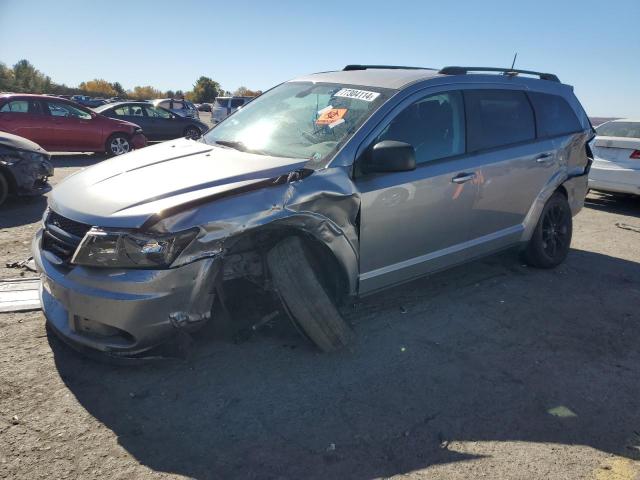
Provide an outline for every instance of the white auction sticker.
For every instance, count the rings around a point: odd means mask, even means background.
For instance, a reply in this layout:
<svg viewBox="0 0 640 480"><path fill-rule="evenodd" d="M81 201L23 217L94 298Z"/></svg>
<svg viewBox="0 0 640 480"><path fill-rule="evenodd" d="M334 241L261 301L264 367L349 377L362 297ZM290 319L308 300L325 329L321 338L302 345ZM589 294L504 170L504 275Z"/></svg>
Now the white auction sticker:
<svg viewBox="0 0 640 480"><path fill-rule="evenodd" d="M362 90L346 88L343 88L333 95L336 97L352 98L365 101L370 102L374 101L381 93Z"/></svg>

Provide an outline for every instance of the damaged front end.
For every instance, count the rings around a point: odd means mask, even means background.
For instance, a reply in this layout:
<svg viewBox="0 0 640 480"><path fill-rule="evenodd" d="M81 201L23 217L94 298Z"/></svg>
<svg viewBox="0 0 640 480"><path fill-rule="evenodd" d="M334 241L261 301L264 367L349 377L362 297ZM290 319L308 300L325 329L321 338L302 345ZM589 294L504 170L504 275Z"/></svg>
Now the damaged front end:
<svg viewBox="0 0 640 480"><path fill-rule="evenodd" d="M51 187L47 179L53 175L54 169L50 161L50 154L42 149L34 150L17 148L0 143L0 173L4 175L8 180L11 192L19 196L34 196L43 194L50 191Z"/></svg>
<svg viewBox="0 0 640 480"><path fill-rule="evenodd" d="M269 277L263 257L280 238L295 234L306 239L311 250L323 267L333 269L336 291L346 295L356 293L358 268L358 227L359 197L344 166L319 170L299 169L232 190L175 206L151 217L136 231L117 231L107 228L100 229L70 221L52 212L45 215L44 228L35 238L33 247L36 264L42 273L42 305L52 330L74 347L100 351L112 357L143 358L156 346L183 338L212 319L214 302L218 295L223 296L224 282L242 277L268 291Z"/></svg>

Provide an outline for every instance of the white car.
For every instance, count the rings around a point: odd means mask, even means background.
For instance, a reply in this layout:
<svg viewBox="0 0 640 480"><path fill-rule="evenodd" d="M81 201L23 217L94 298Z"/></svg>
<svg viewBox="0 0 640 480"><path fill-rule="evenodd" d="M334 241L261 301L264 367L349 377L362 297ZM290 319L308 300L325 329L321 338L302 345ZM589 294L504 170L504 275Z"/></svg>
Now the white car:
<svg viewBox="0 0 640 480"><path fill-rule="evenodd" d="M592 144L592 148L594 156L594 161L589 174L589 188L600 191L640 195L640 120L621 119L607 122L595 128L597 135Z"/></svg>

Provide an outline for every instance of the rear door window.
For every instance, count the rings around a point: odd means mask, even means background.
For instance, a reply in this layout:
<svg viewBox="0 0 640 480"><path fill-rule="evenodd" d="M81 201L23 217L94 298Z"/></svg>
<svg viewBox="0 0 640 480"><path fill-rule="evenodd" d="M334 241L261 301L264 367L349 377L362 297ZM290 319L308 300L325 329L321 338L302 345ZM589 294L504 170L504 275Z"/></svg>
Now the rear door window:
<svg viewBox="0 0 640 480"><path fill-rule="evenodd" d="M0 113L9 113L40 114L41 110L40 105L38 101L30 100L14 100L6 103L0 107Z"/></svg>
<svg viewBox="0 0 640 480"><path fill-rule="evenodd" d="M563 97L555 95L535 92L529 92L528 94L536 114L536 124L538 137L552 137L576 132L581 130L581 126L573 110Z"/></svg>
<svg viewBox="0 0 640 480"><path fill-rule="evenodd" d="M525 93L521 91L511 90L469 90L464 92L467 127L467 146L469 152L506 146L535 139L535 124L533 111Z"/></svg>
<svg viewBox="0 0 640 480"><path fill-rule="evenodd" d="M145 106L146 112L149 117L156 118L162 118L169 119L173 117L173 115L168 111L161 108L156 107L152 106Z"/></svg>

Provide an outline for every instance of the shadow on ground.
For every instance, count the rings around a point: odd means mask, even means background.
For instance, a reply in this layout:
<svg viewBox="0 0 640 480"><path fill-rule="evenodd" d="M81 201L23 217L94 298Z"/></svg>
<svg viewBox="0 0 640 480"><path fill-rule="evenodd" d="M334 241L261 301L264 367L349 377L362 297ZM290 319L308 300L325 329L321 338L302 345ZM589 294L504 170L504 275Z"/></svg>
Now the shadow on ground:
<svg viewBox="0 0 640 480"><path fill-rule="evenodd" d="M588 196L585 199L585 207L609 212L610 213L640 217L640 196L627 195L623 194L616 194L600 192L590 192Z"/></svg>
<svg viewBox="0 0 640 480"><path fill-rule="evenodd" d="M65 383L86 410L117 435L120 444L140 462L153 469L198 478L339 478L366 479L408 472L434 464L474 460L447 447L447 441L513 440L585 445L637 459L640 427L639 339L640 335L640 269L637 263L574 249L566 263L552 272L524 268L512 252L493 257L378 294L346 308L345 315L354 325L358 341L349 349L330 355L318 354L289 330L277 334L260 334L239 345L207 334L196 343L191 361L132 368L111 367L84 360L51 337L56 364ZM576 416L556 417L548 411L563 406Z"/></svg>

